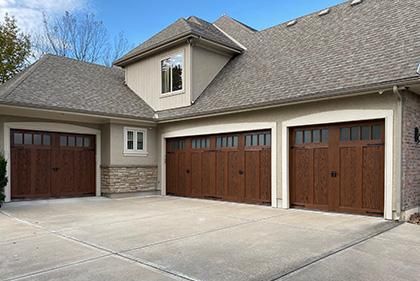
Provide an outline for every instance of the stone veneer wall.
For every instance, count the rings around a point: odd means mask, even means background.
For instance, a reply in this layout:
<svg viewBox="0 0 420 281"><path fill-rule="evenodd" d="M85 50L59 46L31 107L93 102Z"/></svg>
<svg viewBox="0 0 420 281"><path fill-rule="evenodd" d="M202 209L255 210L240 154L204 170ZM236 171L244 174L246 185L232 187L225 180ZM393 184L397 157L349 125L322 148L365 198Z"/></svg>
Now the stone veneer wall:
<svg viewBox="0 0 420 281"><path fill-rule="evenodd" d="M402 208L403 211L408 211L414 208L418 208L420 205L420 144L416 144L414 140L414 131L416 127L420 127L420 97L411 93L405 93L403 96L403 114L402 159L402 188L401 192Z"/></svg>
<svg viewBox="0 0 420 281"><path fill-rule="evenodd" d="M102 193L106 194L117 193L125 193L134 192L149 191L153 191L157 190L157 166L116 166L106 167L102 166L101 169L101 185Z"/></svg>

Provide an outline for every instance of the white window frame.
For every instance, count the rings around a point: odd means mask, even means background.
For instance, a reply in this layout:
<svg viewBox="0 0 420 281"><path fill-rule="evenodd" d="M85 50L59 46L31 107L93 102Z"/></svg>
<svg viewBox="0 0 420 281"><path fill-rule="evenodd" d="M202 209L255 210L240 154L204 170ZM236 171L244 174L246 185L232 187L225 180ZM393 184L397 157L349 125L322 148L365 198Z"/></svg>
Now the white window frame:
<svg viewBox="0 0 420 281"><path fill-rule="evenodd" d="M124 127L124 155L129 156L146 156L148 155L147 148L147 129L143 128L133 127ZM138 149L137 146L137 139L138 133L143 133L143 149ZM128 134L129 130L133 132L133 149L128 149L128 143L127 145L128 139Z"/></svg>
<svg viewBox="0 0 420 281"><path fill-rule="evenodd" d="M164 56L160 61L159 66L160 86L160 96L163 97L175 95L184 93L185 89L185 53L182 49L182 51L177 52ZM171 83L170 87L171 91L164 93L163 94L162 81L162 63L163 61L171 58L176 56L178 55L182 55L182 76L182 89L174 91L172 91L173 82L172 75L172 68L171 71Z"/></svg>

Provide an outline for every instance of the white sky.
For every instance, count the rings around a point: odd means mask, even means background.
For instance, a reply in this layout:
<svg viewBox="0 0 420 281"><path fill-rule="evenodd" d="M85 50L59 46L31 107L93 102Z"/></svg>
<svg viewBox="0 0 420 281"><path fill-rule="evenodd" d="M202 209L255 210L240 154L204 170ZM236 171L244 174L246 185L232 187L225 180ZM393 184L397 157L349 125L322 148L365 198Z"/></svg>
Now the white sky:
<svg viewBox="0 0 420 281"><path fill-rule="evenodd" d="M7 13L17 19L19 27L25 32L30 33L36 32L42 28L42 13L44 12L48 15L58 15L62 14L66 11L74 11L85 10L88 5L88 0L0 0L0 21L4 18L4 14Z"/></svg>

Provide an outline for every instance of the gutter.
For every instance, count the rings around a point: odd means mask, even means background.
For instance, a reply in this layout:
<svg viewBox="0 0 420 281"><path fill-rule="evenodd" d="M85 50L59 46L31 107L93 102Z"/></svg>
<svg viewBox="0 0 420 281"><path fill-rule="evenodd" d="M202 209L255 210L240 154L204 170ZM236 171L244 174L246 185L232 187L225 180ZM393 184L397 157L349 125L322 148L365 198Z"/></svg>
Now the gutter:
<svg viewBox="0 0 420 281"><path fill-rule="evenodd" d="M405 87L401 88L394 84L393 88L393 92L397 100L397 112L396 116L399 123L397 134L398 138L397 147L399 158L399 169L398 173L399 173L397 185L397 190L395 196L393 196L395 199L396 209L393 209L393 220L399 220L401 215L401 197L402 187L403 167L402 169L403 161L403 148L402 144L403 132L403 101L402 94L399 90L405 90Z"/></svg>
<svg viewBox="0 0 420 281"><path fill-rule="evenodd" d="M18 105L9 103L5 103L0 100L0 108L3 107L22 109L46 112L51 112L59 114L75 115L82 116L107 119L112 119L130 122L141 122L151 124L156 124L156 122L153 118L129 117L122 115L114 115L103 113L92 113L80 111L73 111L66 109L49 109L34 105Z"/></svg>

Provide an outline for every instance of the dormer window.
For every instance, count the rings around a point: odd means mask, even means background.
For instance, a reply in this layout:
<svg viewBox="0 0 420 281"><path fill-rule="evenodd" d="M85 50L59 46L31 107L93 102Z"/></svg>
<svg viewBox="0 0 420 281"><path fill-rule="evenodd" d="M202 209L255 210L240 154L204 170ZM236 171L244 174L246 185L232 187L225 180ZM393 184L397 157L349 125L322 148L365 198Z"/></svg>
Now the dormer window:
<svg viewBox="0 0 420 281"><path fill-rule="evenodd" d="M175 94L183 91L184 83L183 78L184 80L184 57L183 53L178 53L166 58L161 61L161 94Z"/></svg>

